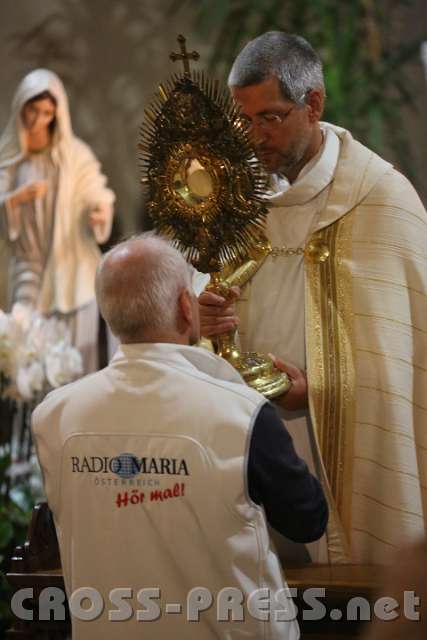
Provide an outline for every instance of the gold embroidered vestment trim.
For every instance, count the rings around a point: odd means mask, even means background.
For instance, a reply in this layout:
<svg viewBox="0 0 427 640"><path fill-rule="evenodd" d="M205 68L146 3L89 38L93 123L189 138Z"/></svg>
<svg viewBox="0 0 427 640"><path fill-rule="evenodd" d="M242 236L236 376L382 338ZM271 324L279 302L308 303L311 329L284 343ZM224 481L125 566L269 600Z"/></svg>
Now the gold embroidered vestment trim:
<svg viewBox="0 0 427 640"><path fill-rule="evenodd" d="M307 323L306 332L310 411L332 495L345 531L349 540L351 523L352 460L354 433L354 412L355 384L351 273L350 269L351 251L351 234L353 215L348 214L341 219L313 236L312 241L327 246L329 250L328 259L322 260L314 258L305 260L306 276L306 305Z"/></svg>

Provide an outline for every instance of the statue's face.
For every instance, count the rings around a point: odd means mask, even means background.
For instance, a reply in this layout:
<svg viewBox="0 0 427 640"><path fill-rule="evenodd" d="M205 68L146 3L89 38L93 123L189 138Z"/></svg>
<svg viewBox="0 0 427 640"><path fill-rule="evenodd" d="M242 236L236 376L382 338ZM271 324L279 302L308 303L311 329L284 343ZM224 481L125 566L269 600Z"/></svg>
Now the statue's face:
<svg viewBox="0 0 427 640"><path fill-rule="evenodd" d="M288 177L300 164L304 165L304 159L311 142L313 134L313 124L311 120L308 105L300 106L283 96L277 78L271 77L260 83L243 87L232 87L231 91L235 102L240 106L242 117L250 127L249 131L256 154L267 171L282 173Z"/></svg>
<svg viewBox="0 0 427 640"><path fill-rule="evenodd" d="M24 106L22 112L22 118L24 126L28 133L31 135L37 134L47 130L54 119L56 114L56 105L48 98L43 98L39 100L27 102Z"/></svg>

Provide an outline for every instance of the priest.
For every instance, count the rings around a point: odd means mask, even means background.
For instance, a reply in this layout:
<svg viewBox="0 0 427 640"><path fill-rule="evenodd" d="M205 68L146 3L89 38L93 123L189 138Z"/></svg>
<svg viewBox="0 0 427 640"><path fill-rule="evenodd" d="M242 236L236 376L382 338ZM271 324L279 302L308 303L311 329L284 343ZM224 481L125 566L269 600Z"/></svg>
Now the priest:
<svg viewBox="0 0 427 640"><path fill-rule="evenodd" d="M424 532L427 513L427 448L426 419L427 351L425 342L427 327L427 218L422 203L408 180L388 163L353 138L350 132L321 120L325 98L321 59L308 42L298 36L270 31L248 43L235 60L228 79L231 91L249 128L255 151L270 177L269 210L266 232L272 249L233 307L233 297L226 300L207 292L200 297L202 332L209 337L235 326L238 317L240 338L245 349L274 353L276 364L290 375L294 386L279 402L300 452L311 452L312 464L329 494L331 514L329 529L321 544L309 549L314 562L387 562L390 553L402 539L411 539Z"/></svg>

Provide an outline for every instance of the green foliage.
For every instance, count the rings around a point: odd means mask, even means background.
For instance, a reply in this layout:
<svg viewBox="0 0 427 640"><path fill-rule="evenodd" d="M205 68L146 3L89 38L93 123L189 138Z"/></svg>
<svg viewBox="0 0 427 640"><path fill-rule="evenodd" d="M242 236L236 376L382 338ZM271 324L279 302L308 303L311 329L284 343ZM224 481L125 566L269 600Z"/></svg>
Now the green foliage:
<svg viewBox="0 0 427 640"><path fill-rule="evenodd" d="M194 12L194 27L204 38L212 40L213 50L209 69L226 80L227 73L236 55L247 41L268 30L280 30L303 35L319 53L323 61L327 94L324 119L351 130L354 136L382 155L386 146L393 148L405 173L412 175L409 148L401 127L397 125L402 105L414 106L411 90L407 85L402 68L417 55L422 39L405 38L405 44L398 44L390 26L412 8L413 0L407 0L403 3L392 0L378 2L370 0L297 0L197 0L174 0L172 10L177 11L186 6Z"/></svg>
<svg viewBox="0 0 427 640"><path fill-rule="evenodd" d="M11 590L4 574L9 570L10 558L15 547L25 541L30 517L34 502L29 487L23 486L17 486L10 489L8 472L11 462L9 446L1 446L0 451L0 637L10 622L10 614L9 605L11 594Z"/></svg>

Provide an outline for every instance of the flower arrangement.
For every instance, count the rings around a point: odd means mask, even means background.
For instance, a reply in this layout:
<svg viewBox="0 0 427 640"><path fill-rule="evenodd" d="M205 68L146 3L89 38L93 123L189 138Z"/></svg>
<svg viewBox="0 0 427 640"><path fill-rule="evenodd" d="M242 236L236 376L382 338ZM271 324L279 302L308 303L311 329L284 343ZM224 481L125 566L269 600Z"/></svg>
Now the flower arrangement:
<svg viewBox="0 0 427 640"><path fill-rule="evenodd" d="M72 346L69 332L65 323L54 318L46 318L23 304L16 303L8 315L0 309L0 398L7 398L17 401L30 402L43 397L50 389L58 387L71 381L83 373L82 359L78 350Z"/></svg>

